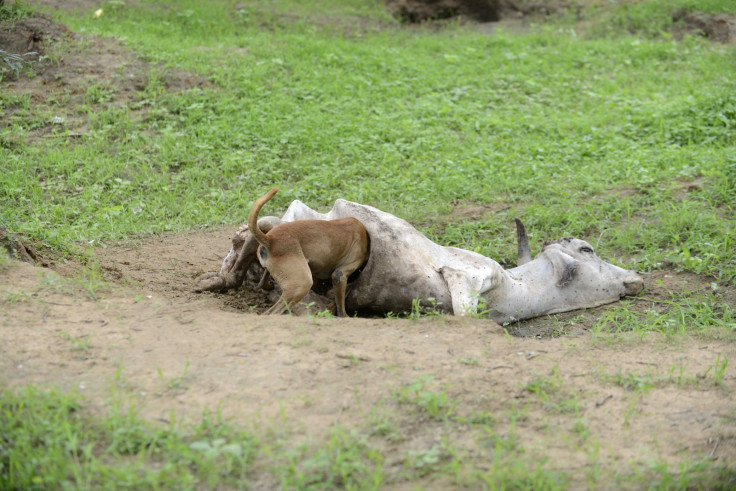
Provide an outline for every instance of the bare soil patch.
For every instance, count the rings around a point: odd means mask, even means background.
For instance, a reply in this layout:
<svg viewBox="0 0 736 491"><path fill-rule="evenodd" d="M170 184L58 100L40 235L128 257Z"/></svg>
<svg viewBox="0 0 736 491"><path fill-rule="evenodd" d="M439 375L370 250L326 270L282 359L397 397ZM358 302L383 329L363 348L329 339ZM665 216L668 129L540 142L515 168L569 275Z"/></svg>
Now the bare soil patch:
<svg viewBox="0 0 736 491"><path fill-rule="evenodd" d="M177 417L198 418L204 409L219 410L225 418L250 426L287 429L294 439L321 438L336 423L365 430L377 413L388 413L403 436L393 450L429 450L442 435L464 451L473 452L476 442L463 433L403 410L394 393L424 377L431 377L431 386L456 401L456 415L492 414L498 434L512 432L529 451L550 459L550 468L585 474L586 450L565 443L580 416L591 436L606 448L602 463L610 470L623 463L658 459L674 464L709 457L731 466L736 460L736 372L729 365L719 385L713 382L713 368L719 356L736 360L736 346L727 341L684 339L673 342L656 335L595 341L586 330L606 307L508 326L510 335L490 320L444 317L418 320L261 316L249 311L267 301L247 287L235 293L198 295L187 292L193 278L204 271L217 270L230 242L232 230L222 229L148 238L131 246L105 248L94 251L109 286L95 286L79 264L58 262L46 269L19 262L0 273L0 371L3 385L35 384L80 392L101 413L115 393L136 404L147 419L167 421L174 410ZM709 289L709 279L670 271L650 276L646 296L663 298L671 291ZM560 402L542 402L528 387L535 377L558 381ZM637 392L626 386L625 379L648 381L647 391ZM554 407L572 399L579 412L565 412ZM510 423L509 413L522 411L521 420Z"/></svg>

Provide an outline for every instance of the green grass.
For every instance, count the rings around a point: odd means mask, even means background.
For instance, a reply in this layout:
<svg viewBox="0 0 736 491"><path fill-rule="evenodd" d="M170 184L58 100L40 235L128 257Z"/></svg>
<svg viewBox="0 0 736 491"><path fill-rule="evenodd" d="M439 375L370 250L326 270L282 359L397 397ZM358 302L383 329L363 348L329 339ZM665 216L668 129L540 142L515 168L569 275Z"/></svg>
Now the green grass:
<svg viewBox="0 0 736 491"><path fill-rule="evenodd" d="M436 240L473 249L511 264L514 214L525 218L533 241L572 234L600 240L600 254L630 256L632 266L648 271L664 261L732 283L736 277L732 217L734 205L736 122L736 59L733 49L690 38L682 43L633 37L581 39L544 28L523 36L503 34L488 37L453 25L437 32L400 29L363 2L325 4L325 17L315 13L300 20L262 2L249 3L248 14L234 13L229 1L216 8L184 0L171 9L149 1L136 6L113 3L101 18L67 16L63 20L79 31L120 38L144 58L196 72L212 81L216 86L173 93L165 90L154 75L126 109L104 104L115 96L115 88L104 83L89 84L83 107L74 109L89 119L90 130L74 144L61 137L28 143L28 135L68 110L63 105L37 106L8 92L0 95L0 108L15 111L0 131L3 172L0 178L0 220L14 232L31 235L59 251L71 251L77 244L115 241L136 234L240 222L254 197L275 183L281 186L274 208L298 198L313 206L327 207L337 196L374 205L410 219ZM448 223L442 218L454 203L509 203L510 209L482 222ZM344 30L340 17L348 12L384 29ZM706 184L683 198L682 186L697 178Z"/></svg>
<svg viewBox="0 0 736 491"><path fill-rule="evenodd" d="M174 424L164 427L155 427L139 418L133 410L124 410L114 403L106 417L94 418L86 412L77 397L54 392L46 393L31 387L16 392L4 388L0 394L0 485L4 489L86 489L104 487L147 489L192 487L196 484L209 487L244 483L259 444L252 436L206 414L198 426L186 427Z"/></svg>
<svg viewBox="0 0 736 491"><path fill-rule="evenodd" d="M399 409L370 420L369 427L349 428L335 424L322 441L296 440L284 424L275 429L254 428L248 432L221 419L218 415L207 412L195 423L169 422L150 423L139 417L135 407L130 407L117 391L113 393L107 414L92 413L80 396L40 390L31 386L24 389L0 389L0 486L4 489L89 489L112 488L154 489L201 489L279 487L285 489L380 489L389 483L428 482L451 487L566 490L571 480L579 479L578 470L540 456L539 449L517 436L514 423L524 417L524 409L488 416L457 417L453 416L416 420L416 411L399 400ZM711 487L734 481L733 470L705 461L687 461L680 468L655 459L639 465L618 466L618 471L604 470L597 442L587 427L580 415L571 430L576 439L564 444L589 459L588 485L595 487L615 481L624 488L646 483L658 489ZM545 407L550 402L540 394L565 392L561 382L535 376L525 388L537 394ZM405 437L396 438L396 426L406 427L413 435L419 431L443 437L435 443L407 445ZM457 440L474 439L472 450ZM617 383L630 384L631 374ZM560 411L547 409L553 415Z"/></svg>

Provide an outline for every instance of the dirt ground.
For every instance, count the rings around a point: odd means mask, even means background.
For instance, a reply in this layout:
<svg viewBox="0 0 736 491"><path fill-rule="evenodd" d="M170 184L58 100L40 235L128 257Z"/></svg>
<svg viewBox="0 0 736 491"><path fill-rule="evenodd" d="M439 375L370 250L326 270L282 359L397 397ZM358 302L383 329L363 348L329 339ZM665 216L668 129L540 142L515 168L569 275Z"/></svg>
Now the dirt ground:
<svg viewBox="0 0 736 491"><path fill-rule="evenodd" d="M222 229L148 238L134 245L94 250L109 286L86 279L80 264L57 262L47 269L20 262L0 273L0 382L9 386L39 385L80 392L101 414L116 395L139 407L145 419L168 422L173 410L178 418L199 418L206 407L235 422L266 428L287 423L295 435L321 437L336 423L361 428L376 411L398 411L394 393L424 376L434 376L433 384L457 402L457 414L486 413L499 416L499 431L510 431L502 417L513 408L524 407L524 418L515 423L514 434L527 446L543 445L545 456L554 458L552 467L574 472L587 466L585 454L554 442L582 417L592 436L604 446L603 464L613 466L656 458L673 464L707 458L732 466L736 459L736 373L732 365L725 370L721 383L716 386L713 373L719 357L736 361L736 345L718 340L682 339L674 343L656 335L621 337L617 341L593 340L589 328L607 307L528 322L510 329L510 335L490 320L444 317L417 320L372 318L335 319L315 317L263 316L249 312L250 292L198 295L187 292L194 278L203 271L218 270L234 229ZM647 277L647 299L666 298L669 291L710 289L710 279L687 274L661 272ZM557 412L542 404L525 387L537 376L558 380L561 400L575 400L580 413ZM413 437L403 445L423 449L438 437L435 430L416 429L409 419L402 423ZM640 395L620 380L647 380L650 387ZM536 337L551 332L558 337ZM732 302L734 291L725 292Z"/></svg>
<svg viewBox="0 0 736 491"><path fill-rule="evenodd" d="M107 285L102 285L78 263L47 260L49 268L19 262L0 272L0 385L15 387L31 383L79 392L102 414L113 397L123 396L151 421L168 421L173 410L178 417L199 418L204 407L221 411L223 417L248 425L267 427L289 424L295 434L322 436L337 422L360 428L377 409L396 410L394 391L430 374L434 385L456 401L458 415L482 412L498 416L498 432L510 432L510 424L503 416L513 408L523 408L524 416L515 423L514 432L522 444L552 458L551 467L575 472L587 466L586 453L559 442L580 417L601 447L600 460L610 467L658 459L674 464L706 458L728 466L736 463L736 345L720 340L681 339L674 343L656 335L621 337L616 341L594 340L589 329L609 306L508 326L508 332L491 321L448 317L418 319L332 319L316 317L264 317L250 311L263 308L265 297L247 289L226 294L190 294L188 288L199 273L218 270L238 224L222 229L147 237L132 246L94 249ZM38 78L4 81L2 89L30 95L36 104L50 104L48 96L64 92L70 99L62 107L73 108L90 84L104 82L115 88L116 97L108 104L124 104L146 85L152 68L115 41L84 37L56 27L37 37L33 50L54 51L44 38L68 43L63 56L52 57L34 69ZM710 293L712 279L673 271L659 271L645 277L647 300L636 301L636 309L660 308L671 292ZM558 379L564 398L578 400L579 413L552 412L524 387L536 376ZM419 428L416 422L404 420L407 448L425 448L440 437L435 429ZM168 91L209 83L193 74L163 71ZM77 133L87 131L85 118L69 109L59 116ZM640 394L619 381L628 375L652 385ZM56 123L30 130L28 139L53 137ZM714 368L725 355L731 361L718 385L714 379ZM736 289L723 287L718 291L724 302L736 306ZM99 2L77 1L75 8L95 8ZM56 9L66 2L40 1ZM475 443L456 439L471 451Z"/></svg>

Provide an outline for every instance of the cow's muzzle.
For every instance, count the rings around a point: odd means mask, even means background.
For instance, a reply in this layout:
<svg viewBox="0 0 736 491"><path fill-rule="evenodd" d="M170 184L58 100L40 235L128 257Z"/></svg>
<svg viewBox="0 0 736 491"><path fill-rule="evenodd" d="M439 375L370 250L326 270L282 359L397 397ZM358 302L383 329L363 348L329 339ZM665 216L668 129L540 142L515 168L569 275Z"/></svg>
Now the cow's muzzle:
<svg viewBox="0 0 736 491"><path fill-rule="evenodd" d="M626 296L634 296L638 294L643 290L644 286L644 281L639 275L633 274L633 275L626 277L623 282Z"/></svg>

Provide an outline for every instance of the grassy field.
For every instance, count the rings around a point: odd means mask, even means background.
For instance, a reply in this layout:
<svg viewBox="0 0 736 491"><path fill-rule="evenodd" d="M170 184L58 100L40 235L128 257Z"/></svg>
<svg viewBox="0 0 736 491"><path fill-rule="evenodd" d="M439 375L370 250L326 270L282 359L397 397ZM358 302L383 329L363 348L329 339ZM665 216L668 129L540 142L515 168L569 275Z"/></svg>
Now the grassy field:
<svg viewBox="0 0 736 491"><path fill-rule="evenodd" d="M2 86L15 76L6 66L0 71L0 226L39 243L45 255L70 259L88 254L89 246L110 245L145 235L243 222L251 201L275 184L282 189L270 206L279 210L295 198L324 209L338 197L369 204L407 219L436 242L474 250L508 265L514 264L513 217L523 217L536 253L541 239L571 235L586 237L606 259L646 273L669 268L709 278L712 295L671 297L667 312L639 312L626 303L607 311L592 331L601 338L616 332L680 334L705 339L736 340L736 310L718 294L736 285L736 50L692 35L675 41L669 33L672 12L680 7L736 14L733 1L590 2L581 19L564 16L535 24L524 33L502 29L490 35L458 22L420 27L405 26L387 15L379 2L357 0L214 2L182 1L103 2L99 19L87 10L55 12L61 22L83 35L115 38L152 66L147 82L127 104L115 104L119 89L107 79L88 83L81 105L69 106L69 93L55 92L41 105ZM165 488L238 487L259 472L270 472L283 488L379 488L386 480L384 453L359 432L337 425L326 442L298 449L206 414L201 424L158 427L113 403L108 415L90 415L77 396L28 388L0 394L0 487L31 489L100 487ZM506 489L565 489L567 475L504 460L504 468L477 469L441 441L428 452L408 455L395 482L412 483L437 473L454 485ZM720 487L734 472L703 460L678 469L622 470L616 485L639 487L651 479L655 488ZM437 424L482 429L490 415L457 416L443 391L420 379L395 393L396 403ZM209 82L201 88L166 90L164 72L171 68L195 73ZM526 387L529 392L560 403L569 399L551 374ZM499 439L489 430L485 454L514 456L514 439ZM55 118L85 120L86 132L73 136ZM478 206L495 212L463 221L451 213ZM377 413L371 427L390 442L393 427ZM649 382L619 376L618 384L644 393ZM730 360L722 358L709 375L717 385ZM71 43L55 47L48 64L77 48ZM9 1L0 11L7 19L21 14ZM603 482L593 466L587 482L592 488ZM38 130L51 127L50 137L38 138Z"/></svg>

